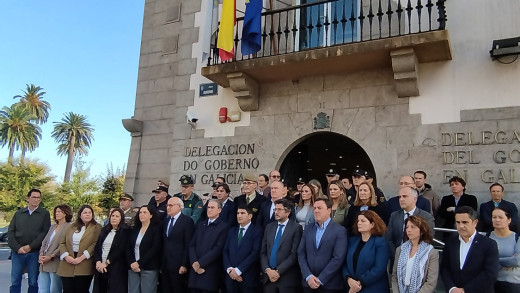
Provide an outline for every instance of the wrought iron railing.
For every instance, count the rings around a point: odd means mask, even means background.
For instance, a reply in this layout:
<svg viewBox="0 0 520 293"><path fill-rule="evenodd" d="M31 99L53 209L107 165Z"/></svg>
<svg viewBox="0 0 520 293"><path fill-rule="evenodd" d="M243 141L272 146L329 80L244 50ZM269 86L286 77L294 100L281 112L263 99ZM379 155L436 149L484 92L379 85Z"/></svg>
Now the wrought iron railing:
<svg viewBox="0 0 520 293"><path fill-rule="evenodd" d="M381 39L436 30L444 30L447 20L444 0L394 0L325 0L274 10L262 12L261 41L261 50L255 54L245 55L240 54L243 17L237 18L234 34L234 47L235 55L233 59L227 62L259 58L350 43ZM218 36L218 29L211 42L211 53L207 62L208 66L224 63L219 58L219 51L216 47Z"/></svg>

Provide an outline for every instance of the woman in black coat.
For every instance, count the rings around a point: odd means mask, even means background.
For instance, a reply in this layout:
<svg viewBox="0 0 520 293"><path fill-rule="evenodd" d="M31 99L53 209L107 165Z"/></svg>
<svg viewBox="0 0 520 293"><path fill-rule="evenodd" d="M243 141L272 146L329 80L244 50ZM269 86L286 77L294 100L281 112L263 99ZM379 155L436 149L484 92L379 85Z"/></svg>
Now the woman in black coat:
<svg viewBox="0 0 520 293"><path fill-rule="evenodd" d="M162 231L158 213L154 205L140 206L139 211L135 219L134 226L128 239L126 252L127 264L129 265L128 276L128 293L156 293L160 267L161 263L162 243Z"/></svg>
<svg viewBox="0 0 520 293"><path fill-rule="evenodd" d="M95 248L94 258L96 271L94 279L93 293L124 293L128 292L127 281L128 275L126 257L126 249L129 231L127 226L124 221L124 212L121 208L116 208L111 211L108 224L102 230L98 241Z"/></svg>

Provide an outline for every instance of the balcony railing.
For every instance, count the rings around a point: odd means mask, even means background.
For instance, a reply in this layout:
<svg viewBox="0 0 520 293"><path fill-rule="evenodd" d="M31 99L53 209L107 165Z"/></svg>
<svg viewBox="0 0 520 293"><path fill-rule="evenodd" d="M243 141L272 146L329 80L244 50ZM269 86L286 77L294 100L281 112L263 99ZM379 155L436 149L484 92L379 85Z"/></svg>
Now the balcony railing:
<svg viewBox="0 0 520 293"><path fill-rule="evenodd" d="M447 19L444 0L433 1L429 0L327 0L263 12L261 34L262 40L260 52L250 55L241 55L240 51L241 43L242 29L244 18L237 18L235 29L234 47L235 55L232 61L240 61L297 52L306 50L394 37L445 29ZM208 66L226 63L231 61L220 62L217 46L218 30L211 44L211 53L207 63Z"/></svg>

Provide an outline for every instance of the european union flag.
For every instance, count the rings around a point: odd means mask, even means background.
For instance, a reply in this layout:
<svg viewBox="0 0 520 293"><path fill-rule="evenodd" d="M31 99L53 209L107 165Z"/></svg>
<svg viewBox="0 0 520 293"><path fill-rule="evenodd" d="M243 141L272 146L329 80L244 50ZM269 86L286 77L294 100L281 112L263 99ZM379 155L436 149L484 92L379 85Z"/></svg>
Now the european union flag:
<svg viewBox="0 0 520 293"><path fill-rule="evenodd" d="M241 47L241 51L242 55L246 55L253 54L257 52L261 49L261 22L262 0L249 0L246 4L246 8L243 27L242 34Z"/></svg>

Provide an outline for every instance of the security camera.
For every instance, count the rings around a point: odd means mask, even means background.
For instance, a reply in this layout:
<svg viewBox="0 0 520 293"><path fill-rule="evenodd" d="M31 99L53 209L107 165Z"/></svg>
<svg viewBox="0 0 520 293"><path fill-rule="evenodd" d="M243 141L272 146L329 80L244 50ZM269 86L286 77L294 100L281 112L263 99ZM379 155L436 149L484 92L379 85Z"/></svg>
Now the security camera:
<svg viewBox="0 0 520 293"><path fill-rule="evenodd" d="M187 111L187 123L195 123L200 119L196 118L195 114L190 111Z"/></svg>

